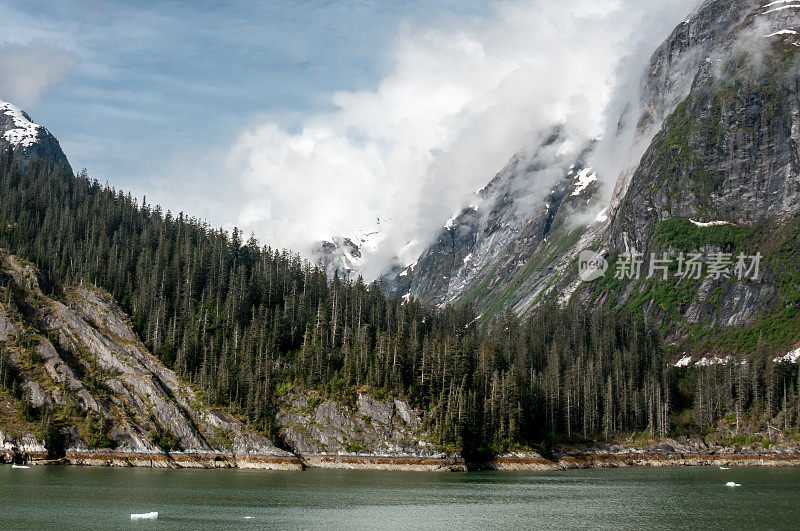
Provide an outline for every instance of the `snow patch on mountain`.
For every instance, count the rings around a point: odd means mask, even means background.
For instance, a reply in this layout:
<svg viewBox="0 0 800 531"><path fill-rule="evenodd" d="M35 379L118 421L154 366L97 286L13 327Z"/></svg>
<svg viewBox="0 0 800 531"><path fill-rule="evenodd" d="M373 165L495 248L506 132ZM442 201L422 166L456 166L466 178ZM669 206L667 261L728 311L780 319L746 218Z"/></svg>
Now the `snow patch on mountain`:
<svg viewBox="0 0 800 531"><path fill-rule="evenodd" d="M765 36L765 38L768 38L781 35L797 35L797 32L793 30L785 29L783 30L777 31L768 35Z"/></svg>
<svg viewBox="0 0 800 531"><path fill-rule="evenodd" d="M772 360L776 363L786 362L791 363L800 363L800 348L795 349L789 352L783 356L777 357Z"/></svg>
<svg viewBox="0 0 800 531"><path fill-rule="evenodd" d="M0 100L0 114L10 117L15 127L5 131L3 135L6 141L13 145L25 147L29 147L36 142L38 137L41 126L32 122L29 118L22 110L10 103Z"/></svg>
<svg viewBox="0 0 800 531"><path fill-rule="evenodd" d="M596 172L593 172L591 166L580 171L577 175L575 179L575 188L573 192L572 191L572 196L579 196L589 185L597 180L597 176Z"/></svg>
<svg viewBox="0 0 800 531"><path fill-rule="evenodd" d="M791 4L793 5L789 5L778 7L765 11L764 14L768 14L771 13L788 9L800 9L800 4Z"/></svg>
<svg viewBox="0 0 800 531"><path fill-rule="evenodd" d="M700 227L704 227L719 226L729 225L730 223L726 221L716 221L704 222L700 222L690 219L689 221L696 226Z"/></svg>

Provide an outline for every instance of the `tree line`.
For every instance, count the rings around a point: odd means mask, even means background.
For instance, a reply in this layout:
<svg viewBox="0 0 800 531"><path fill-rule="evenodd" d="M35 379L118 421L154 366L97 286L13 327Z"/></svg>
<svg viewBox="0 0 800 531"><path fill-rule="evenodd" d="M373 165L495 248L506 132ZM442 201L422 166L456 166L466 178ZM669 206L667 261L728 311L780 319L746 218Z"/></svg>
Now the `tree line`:
<svg viewBox="0 0 800 531"><path fill-rule="evenodd" d="M797 427L800 409L797 367L776 366L765 352L748 364L676 370L667 364L657 333L640 316L599 309L547 305L524 321L508 313L481 327L470 305L437 309L383 295L378 285L327 276L324 270L291 252L262 245L235 229L229 233L181 213L175 215L80 174L39 162L20 172L10 152L0 156L0 246L36 264L53 285L93 284L109 291L129 315L142 342L180 377L194 384L211 403L223 405L247 419L256 428L275 435L274 414L288 390L313 389L346 401L358 390L401 397L426 411L427 427L442 446L477 452L500 451L552 441L609 437L637 431L663 437L681 429L701 431L734 414L740 419L780 419L783 430Z"/></svg>

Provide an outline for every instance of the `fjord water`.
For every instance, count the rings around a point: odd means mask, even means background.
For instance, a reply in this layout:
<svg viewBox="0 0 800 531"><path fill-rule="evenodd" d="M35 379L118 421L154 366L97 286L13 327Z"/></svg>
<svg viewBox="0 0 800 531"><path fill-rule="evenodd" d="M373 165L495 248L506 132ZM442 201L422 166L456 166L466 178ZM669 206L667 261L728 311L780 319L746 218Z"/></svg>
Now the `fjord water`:
<svg viewBox="0 0 800 531"><path fill-rule="evenodd" d="M5 500L0 520L1 529L148 528L192 529L247 528L314 528L367 529L428 528L441 529L502 527L525 528L753 528L800 528L800 468L662 468L641 468L550 473L438 473L312 470L301 472L279 472L236 470L170 470L58 467L37 466L22 470L0 465L0 499ZM158 520L131 522L130 513L159 512ZM741 483L741 488L726 488L727 481Z"/></svg>

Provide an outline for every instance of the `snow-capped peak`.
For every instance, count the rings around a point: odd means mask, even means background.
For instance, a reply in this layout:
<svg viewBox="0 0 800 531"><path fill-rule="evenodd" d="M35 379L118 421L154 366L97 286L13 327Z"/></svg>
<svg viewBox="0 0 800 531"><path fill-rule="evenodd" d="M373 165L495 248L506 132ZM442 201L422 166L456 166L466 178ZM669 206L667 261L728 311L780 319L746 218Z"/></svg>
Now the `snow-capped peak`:
<svg viewBox="0 0 800 531"><path fill-rule="evenodd" d="M11 144L24 147L28 147L36 142L38 137L41 126L32 122L22 110L10 103L0 100L0 114L10 117L13 123L14 127L6 130L3 134L4 139Z"/></svg>

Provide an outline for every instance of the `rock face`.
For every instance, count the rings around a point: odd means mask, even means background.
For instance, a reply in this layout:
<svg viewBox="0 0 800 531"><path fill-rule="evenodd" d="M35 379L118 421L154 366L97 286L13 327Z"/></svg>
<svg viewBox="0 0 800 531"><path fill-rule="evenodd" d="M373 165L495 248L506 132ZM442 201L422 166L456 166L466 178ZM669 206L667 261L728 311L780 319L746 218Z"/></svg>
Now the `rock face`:
<svg viewBox="0 0 800 531"><path fill-rule="evenodd" d="M215 467L301 468L300 462L293 454L279 449L266 437L252 430L224 411L206 406L189 385L180 381L174 372L164 367L138 340L124 314L109 295L93 288L81 287L67 289L59 301L43 293L34 268L9 255L2 255L3 273L2 292L11 295L9 304L0 303L0 334L7 391L1 393L7 409L17 411L0 420L0 438L5 449L5 460L59 458L71 463L84 464ZM50 430L41 428L50 420Z"/></svg>
<svg viewBox="0 0 800 531"><path fill-rule="evenodd" d="M639 249L646 248L656 221L673 217L689 218L702 221L721 220L748 225L786 214L796 214L800 201L800 181L798 177L798 141L800 133L800 106L798 102L797 35L780 31L800 27L800 8L794 6L778 11L760 7L760 2L706 2L701 13L705 37L696 52L706 56L694 71L692 90L669 117L643 157L612 226L611 243L618 248L622 240ZM674 34L668 45L677 47L686 39ZM730 32L735 22L736 31Z"/></svg>
<svg viewBox="0 0 800 531"><path fill-rule="evenodd" d="M308 467L367 468L410 470L464 470L463 458L438 452L425 432L422 413L397 399L378 400L360 393L353 406L321 398L313 393L290 396L276 416L283 440L295 453L280 449L270 440L221 409L206 406L195 391L145 349L132 329L127 317L110 295L98 289L81 286L62 289L57 296L45 288L35 268L13 256L0 252L0 335L0 411L7 412L0 419L0 462L24 462L56 459L66 463L114 466L297 469Z"/></svg>
<svg viewBox="0 0 800 531"><path fill-rule="evenodd" d="M324 241L317 242L311 250L312 261L326 271L329 277L337 275L341 278L347 278L355 280L362 274L368 254L375 251L384 235L384 221L377 217L373 226L366 229L354 230L345 235L336 235Z"/></svg>
<svg viewBox="0 0 800 531"><path fill-rule="evenodd" d="M395 399L378 400L365 394L359 394L353 406L324 399L313 393L290 395L279 411L277 418L283 440L308 466L328 468L373 468L423 470L463 470L465 465L460 456L438 452L423 429L422 413L412 408L405 402Z"/></svg>
<svg viewBox="0 0 800 531"><path fill-rule="evenodd" d="M4 151L10 149L13 153L14 159L23 170L27 169L34 161L39 160L49 161L56 165L64 165L71 171L67 158L61 149L58 140L43 126L33 123L30 117L25 112L11 104L0 100L0 148Z"/></svg>
<svg viewBox="0 0 800 531"><path fill-rule="evenodd" d="M486 319L509 307L523 316L545 301L578 301L591 307L598 304L633 305L663 323L670 340L680 341L694 325L732 330L755 325L784 308L793 306L790 268L800 254L800 237L796 231L800 217L800 93L800 3L767 4L751 0L707 0L682 22L653 54L644 73L638 105L629 106L619 120L616 152L622 160L633 161L616 176L599 176L606 181L617 176L610 203L593 208L597 188L591 185L574 197L581 179L565 170L563 180L556 180L543 201L524 202L516 184L530 180L530 162L547 157L548 138L526 159L517 157L479 194L481 199L450 223L417 262L391 282L391 292L438 304L472 303ZM578 278L577 255L589 248L610 259L631 250L645 254L642 269L647 276L650 253L701 252L764 255L759 282L735 283L726 278L701 281L694 285L675 285L660 294L651 282L584 283ZM593 151L591 147L572 161L562 161L580 174L599 152L609 146L606 138ZM632 123L627 141L620 131Z"/></svg>
<svg viewBox="0 0 800 531"><path fill-rule="evenodd" d="M396 276L390 286L390 293L396 296L411 296L425 303L441 305L467 300L474 303L480 312L495 312L500 308L521 303L524 295L532 292L521 287L531 283L542 271L530 265L537 255L548 254L556 246L563 246L562 238L573 237L570 217L585 214L594 207L593 196L597 188L595 172L587 166L586 155L590 152L591 142L582 149L575 149L576 139L559 126L541 138L535 149L520 151L489 184L477 193L474 202L444 226L437 239L421 256L418 261Z"/></svg>

